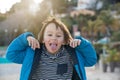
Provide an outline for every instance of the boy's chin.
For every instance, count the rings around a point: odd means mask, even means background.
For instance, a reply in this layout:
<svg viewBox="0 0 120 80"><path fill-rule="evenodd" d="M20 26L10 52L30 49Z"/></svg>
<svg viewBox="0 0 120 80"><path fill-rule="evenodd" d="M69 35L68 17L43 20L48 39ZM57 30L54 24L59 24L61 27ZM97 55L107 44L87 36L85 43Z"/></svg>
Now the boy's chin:
<svg viewBox="0 0 120 80"><path fill-rule="evenodd" d="M55 54L59 51L49 51L49 53L54 54Z"/></svg>

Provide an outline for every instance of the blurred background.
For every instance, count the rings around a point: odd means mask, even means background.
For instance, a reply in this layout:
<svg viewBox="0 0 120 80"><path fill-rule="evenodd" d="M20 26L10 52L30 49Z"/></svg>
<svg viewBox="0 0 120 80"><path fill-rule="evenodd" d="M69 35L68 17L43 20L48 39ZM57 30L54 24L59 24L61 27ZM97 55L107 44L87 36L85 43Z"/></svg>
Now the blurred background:
<svg viewBox="0 0 120 80"><path fill-rule="evenodd" d="M73 37L79 36L83 36L84 37L92 42L95 48L97 53L98 61L96 65L90 68L86 68L86 71L88 80L120 80L120 75L119 77L120 71L120 20L120 0L0 0L0 80L19 80L19 77L21 65L10 62L5 58L5 54L7 47L14 38L15 38L22 33L28 31L32 32L35 36L37 39L37 35L41 28L42 24L43 21L50 15L54 15L60 18L67 26L71 33Z"/></svg>

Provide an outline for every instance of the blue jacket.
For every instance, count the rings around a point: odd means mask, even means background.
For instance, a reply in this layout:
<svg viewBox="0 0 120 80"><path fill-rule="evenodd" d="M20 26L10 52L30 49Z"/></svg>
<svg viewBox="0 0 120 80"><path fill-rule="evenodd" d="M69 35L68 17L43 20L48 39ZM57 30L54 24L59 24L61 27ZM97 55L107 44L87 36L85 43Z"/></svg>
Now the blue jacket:
<svg viewBox="0 0 120 80"><path fill-rule="evenodd" d="M13 40L9 46L8 46L6 54L6 58L10 61L14 62L15 63L22 64L21 72L20 76L20 80L28 80L32 67L33 61L34 56L35 52L28 44L27 40L27 36L32 35L32 33L28 32L26 32L22 34ZM77 63L73 65L75 66L74 67L78 75L81 79L82 80L87 80L85 71L85 67L89 67L94 65L95 64L96 64L97 59L95 50L91 43L87 40L81 37L78 39L81 39L81 44L75 48L75 51Z"/></svg>

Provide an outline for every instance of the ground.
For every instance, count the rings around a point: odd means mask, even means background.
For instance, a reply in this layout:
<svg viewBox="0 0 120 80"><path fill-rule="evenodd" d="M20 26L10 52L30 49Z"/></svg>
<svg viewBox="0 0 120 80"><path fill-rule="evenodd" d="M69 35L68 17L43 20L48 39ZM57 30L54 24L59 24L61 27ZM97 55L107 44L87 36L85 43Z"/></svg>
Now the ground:
<svg viewBox="0 0 120 80"><path fill-rule="evenodd" d="M94 67L86 68L87 80L120 80L120 75L119 77L120 71L120 69L116 69L115 72L111 73L108 69L108 72L105 73L103 72L102 71L99 67L92 66ZM7 63L9 64L0 64L0 80L19 80L19 77L21 65L12 63Z"/></svg>

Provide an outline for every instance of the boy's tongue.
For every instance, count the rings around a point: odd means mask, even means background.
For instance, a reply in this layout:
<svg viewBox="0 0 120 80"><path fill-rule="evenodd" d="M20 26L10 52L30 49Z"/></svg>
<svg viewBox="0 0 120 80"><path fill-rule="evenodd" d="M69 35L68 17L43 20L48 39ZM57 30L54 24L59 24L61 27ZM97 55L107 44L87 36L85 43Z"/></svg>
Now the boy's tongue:
<svg viewBox="0 0 120 80"><path fill-rule="evenodd" d="M52 50L55 50L57 48L56 44L51 44L50 46Z"/></svg>

